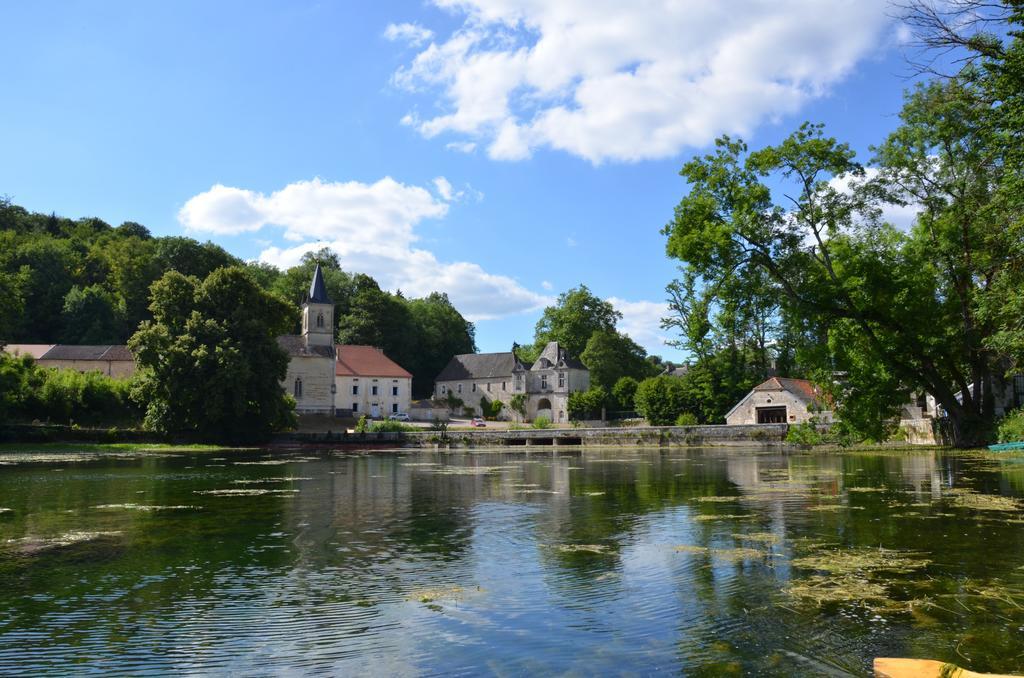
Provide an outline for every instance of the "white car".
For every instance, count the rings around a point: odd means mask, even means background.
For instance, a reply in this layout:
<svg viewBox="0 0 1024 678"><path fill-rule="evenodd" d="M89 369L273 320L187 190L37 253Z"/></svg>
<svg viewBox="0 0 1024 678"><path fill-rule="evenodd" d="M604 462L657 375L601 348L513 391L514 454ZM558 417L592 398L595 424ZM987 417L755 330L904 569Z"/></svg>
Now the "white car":
<svg viewBox="0 0 1024 678"><path fill-rule="evenodd" d="M399 412L400 413L395 413L390 415L389 419L394 421L398 421L407 422L411 420L408 414Z"/></svg>

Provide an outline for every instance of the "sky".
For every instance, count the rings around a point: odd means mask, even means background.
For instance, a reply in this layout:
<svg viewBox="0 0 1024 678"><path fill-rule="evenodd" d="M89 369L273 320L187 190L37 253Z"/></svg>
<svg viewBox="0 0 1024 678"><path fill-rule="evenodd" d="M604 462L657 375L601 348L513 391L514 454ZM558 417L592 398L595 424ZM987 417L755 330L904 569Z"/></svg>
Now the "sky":
<svg viewBox="0 0 1024 678"><path fill-rule="evenodd" d="M624 314L619 327L652 353L677 361L684 357L658 322L666 314L665 289L678 270L665 255L663 229L687 189L678 169L691 157L708 151L721 133L743 137L753 148L780 141L805 120L825 123L828 132L854 146L862 163L897 122L903 91L913 85L905 59L907 35L885 0L632 0L426 0L422 2L235 1L199 2L38 2L0 5L4 86L0 91L0 194L33 211L143 223L156 235L184 235L218 243L237 256L288 267L307 251L329 246L337 251L346 270L371 274L386 288L414 297L441 290L476 327L480 351L506 351L514 341L529 342L542 309L569 288L584 284Z"/></svg>

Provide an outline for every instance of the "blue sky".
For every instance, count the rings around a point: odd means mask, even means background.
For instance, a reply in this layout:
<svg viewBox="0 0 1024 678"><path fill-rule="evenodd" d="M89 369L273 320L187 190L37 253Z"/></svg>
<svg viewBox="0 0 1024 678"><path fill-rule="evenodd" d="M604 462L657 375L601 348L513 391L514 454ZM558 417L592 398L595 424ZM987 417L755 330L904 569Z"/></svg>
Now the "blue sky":
<svg viewBox="0 0 1024 678"><path fill-rule="evenodd" d="M157 235L182 234L215 241L239 256L286 265L325 242L341 250L346 269L371 273L384 285L417 296L439 288L475 321L482 351L506 350L513 340L529 341L541 308L560 292L583 282L626 315L621 327L652 352L677 360L682 354L661 344L664 288L676 272L659 233L685 189L678 167L720 133L741 134L753 147L775 142L805 120L820 121L863 154L895 125L908 70L899 47L904 33L883 0L791 0L727 3L638 1L438 0L431 2L8 2L0 11L5 85L0 96L0 192L32 210L144 223Z"/></svg>

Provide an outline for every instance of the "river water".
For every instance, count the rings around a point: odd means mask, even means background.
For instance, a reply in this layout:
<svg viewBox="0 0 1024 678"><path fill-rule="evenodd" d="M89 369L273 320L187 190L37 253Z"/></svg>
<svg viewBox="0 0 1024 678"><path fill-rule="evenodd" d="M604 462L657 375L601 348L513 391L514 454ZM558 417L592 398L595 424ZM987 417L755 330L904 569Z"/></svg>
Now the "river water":
<svg viewBox="0 0 1024 678"><path fill-rule="evenodd" d="M258 452L108 455L0 453L0 675L132 674L522 675L526 674L867 675L876 655L941 659L980 671L1024 672L1024 490L1024 458L934 452L878 454L786 454L736 450L548 450L395 454L307 453L284 456Z"/></svg>

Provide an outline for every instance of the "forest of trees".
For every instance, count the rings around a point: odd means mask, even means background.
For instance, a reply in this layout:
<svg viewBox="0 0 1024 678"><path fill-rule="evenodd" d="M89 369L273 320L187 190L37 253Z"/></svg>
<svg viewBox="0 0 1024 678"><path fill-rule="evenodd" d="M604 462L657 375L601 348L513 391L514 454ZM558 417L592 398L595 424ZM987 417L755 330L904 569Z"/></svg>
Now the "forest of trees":
<svg viewBox="0 0 1024 678"><path fill-rule="evenodd" d="M435 293L419 299L407 299L399 292L393 294L381 289L371 277L342 271L336 256L328 250L307 254L300 265L283 271L266 264L243 261L211 242L201 243L186 237L153 237L146 227L130 221L114 227L97 218L73 219L31 212L0 197L0 342L15 343L126 344L143 320L152 320L150 286L171 271L203 281L211 273L226 266L244 269L260 288L288 302L294 310L293 331L299 332L299 309L317 261L322 264L329 293L336 306L336 338L339 343L375 345L413 374L414 396L430 394L433 379L454 353L475 352L474 327L452 305L445 294Z"/></svg>

